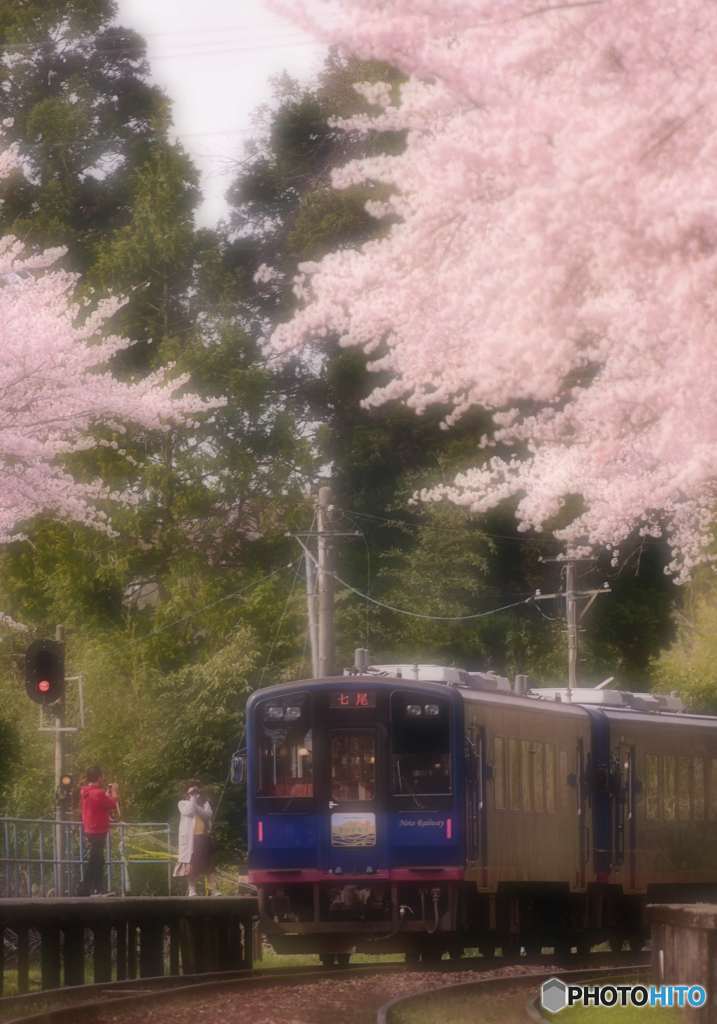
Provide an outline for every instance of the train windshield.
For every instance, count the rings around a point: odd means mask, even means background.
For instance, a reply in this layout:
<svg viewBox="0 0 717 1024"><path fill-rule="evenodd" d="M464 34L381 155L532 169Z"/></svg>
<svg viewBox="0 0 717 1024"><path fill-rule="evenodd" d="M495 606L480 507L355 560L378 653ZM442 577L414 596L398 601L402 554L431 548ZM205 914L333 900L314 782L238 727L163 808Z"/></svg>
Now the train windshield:
<svg viewBox="0 0 717 1024"><path fill-rule="evenodd" d="M312 730L307 718L307 706L297 700L293 704L289 701L262 704L258 710L259 741L258 760L258 795L268 797L313 797L313 753Z"/></svg>
<svg viewBox="0 0 717 1024"><path fill-rule="evenodd" d="M391 695L392 739L391 751L393 791L395 795L432 795L447 794L451 793L449 703L443 700L404 693Z"/></svg>
<svg viewBox="0 0 717 1024"><path fill-rule="evenodd" d="M330 734L331 798L335 801L371 801L375 798L376 744L374 731L364 730L358 731L338 730Z"/></svg>

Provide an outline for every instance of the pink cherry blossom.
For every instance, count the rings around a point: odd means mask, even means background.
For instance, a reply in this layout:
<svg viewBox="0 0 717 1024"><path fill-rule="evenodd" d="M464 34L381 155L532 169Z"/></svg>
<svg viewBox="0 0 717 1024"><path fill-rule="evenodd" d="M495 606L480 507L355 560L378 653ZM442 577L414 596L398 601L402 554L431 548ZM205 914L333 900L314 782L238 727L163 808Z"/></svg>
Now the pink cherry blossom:
<svg viewBox="0 0 717 1024"><path fill-rule="evenodd" d="M24 522L43 512L108 530L108 514L97 504L110 497L131 502L130 494L113 495L100 483L79 482L60 464L63 457L95 445L89 431L100 425L119 431L128 423L151 431L186 421L219 403L176 392L187 384L187 377L177 376L170 380L164 370L132 382L118 380L107 367L108 359L130 344L127 340L98 333L120 304L114 300L101 300L91 312L73 300L77 276L53 267L62 249L29 256L16 238L0 238L0 486L0 544L19 536ZM12 167L12 158L0 155L0 169Z"/></svg>
<svg viewBox="0 0 717 1024"><path fill-rule="evenodd" d="M495 428L476 467L426 497L447 497L480 512L512 498L521 528L542 530L572 494L582 497L580 512L557 534L570 550L619 546L634 530L666 534L674 556L669 570L681 581L708 555L717 496L717 202L714 184L717 159L717 5L699 0L440 0L273 0L274 6L318 37L361 56L392 62L410 76L402 87L362 89L378 112L347 121L350 130L401 129L408 133L404 153L352 162L333 176L338 189L358 183L390 187L389 202L369 203L370 213L392 218L384 234L356 249L340 249L301 271L295 290L301 308L271 337L272 350L287 354L334 333L344 346L362 347L389 382L373 390L367 406L399 398L420 413L433 403L449 407L448 426L476 405L495 412Z"/></svg>

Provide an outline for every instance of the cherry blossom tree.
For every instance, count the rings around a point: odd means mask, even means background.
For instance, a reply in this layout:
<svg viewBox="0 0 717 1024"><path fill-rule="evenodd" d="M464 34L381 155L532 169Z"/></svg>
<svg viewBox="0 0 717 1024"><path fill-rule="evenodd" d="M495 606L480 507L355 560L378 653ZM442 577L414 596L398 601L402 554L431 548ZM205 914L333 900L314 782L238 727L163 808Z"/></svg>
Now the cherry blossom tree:
<svg viewBox="0 0 717 1024"><path fill-rule="evenodd" d="M295 288L301 308L270 340L273 351L288 354L331 333L372 355L372 368L385 376L366 402L372 405L399 398L420 412L433 402L449 407L448 426L475 404L493 410L495 427L475 468L424 497L442 496L480 511L512 498L521 527L541 529L561 521L557 535L576 553L597 545L615 549L635 530L667 536L674 556L669 570L681 581L708 555L717 497L717 214L714 178L717 155L717 5L699 0L440 0L273 0L274 6L322 39L364 56L394 63L408 75L402 87L365 86L364 95L377 112L345 123L352 132L391 128L408 132L405 152L351 163L335 174L336 188L363 182L377 191L370 212L387 219L384 236L357 249L343 249L301 269Z"/></svg>
<svg viewBox="0 0 717 1024"><path fill-rule="evenodd" d="M63 459L98 443L91 433L95 427L109 428L118 436L128 423L147 429L165 428L219 404L186 394L176 395L188 382L182 375L169 380L163 370L134 382L118 380L110 371L107 363L130 342L100 331L121 303L106 299L87 309L73 298L78 278L55 266L63 251L53 250L37 255L27 254L17 238L0 238L0 544L21 536L22 525L39 513L48 513L108 530L108 513L103 506L109 497L132 502L130 493L111 495L103 483L78 481L63 464ZM8 150L0 154L0 175L12 168L15 154ZM119 449L118 441L105 441Z"/></svg>

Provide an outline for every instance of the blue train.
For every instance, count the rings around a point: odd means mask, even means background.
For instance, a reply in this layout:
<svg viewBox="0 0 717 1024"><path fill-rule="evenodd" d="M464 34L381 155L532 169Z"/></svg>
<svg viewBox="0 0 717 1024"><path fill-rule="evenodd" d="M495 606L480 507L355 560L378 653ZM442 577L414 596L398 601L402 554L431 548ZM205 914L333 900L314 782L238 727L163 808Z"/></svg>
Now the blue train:
<svg viewBox="0 0 717 1024"><path fill-rule="evenodd" d="M255 692L247 706L249 878L259 891L263 930L278 952L317 952L325 963L347 962L352 952L404 951L408 959L432 959L476 947L489 956L499 947L509 956L550 946L563 953L608 941L615 947L641 946L647 936L647 902L717 897L717 718L683 713L667 698L604 690L530 690L519 694L501 677L432 666L383 666L364 674L282 684Z"/></svg>

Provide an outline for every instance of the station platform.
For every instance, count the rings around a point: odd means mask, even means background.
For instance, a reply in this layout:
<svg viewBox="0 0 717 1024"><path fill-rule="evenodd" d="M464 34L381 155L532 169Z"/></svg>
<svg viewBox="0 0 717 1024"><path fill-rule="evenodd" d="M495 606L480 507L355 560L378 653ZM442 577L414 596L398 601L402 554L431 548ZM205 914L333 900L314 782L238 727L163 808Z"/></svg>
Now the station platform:
<svg viewBox="0 0 717 1024"><path fill-rule="evenodd" d="M253 940L259 904L253 895L202 897L133 897L19 898L0 899L0 995L6 994L10 972L15 974L13 989L21 994L30 990L30 979L38 972L42 989L85 984L89 980L103 983L143 977L204 973L251 968L253 961Z"/></svg>

